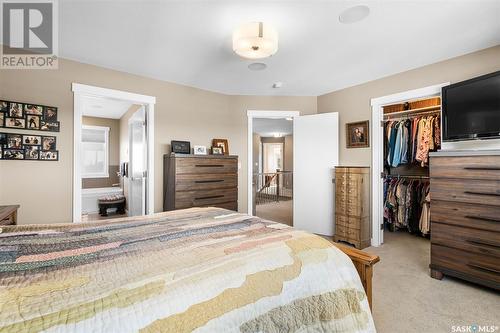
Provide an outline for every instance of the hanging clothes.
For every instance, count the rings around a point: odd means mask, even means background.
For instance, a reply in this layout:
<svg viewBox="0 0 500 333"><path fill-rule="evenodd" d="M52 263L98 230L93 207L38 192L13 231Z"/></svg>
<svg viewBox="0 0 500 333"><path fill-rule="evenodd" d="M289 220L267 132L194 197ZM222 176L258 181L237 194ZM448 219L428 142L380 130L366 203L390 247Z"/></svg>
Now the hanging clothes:
<svg viewBox="0 0 500 333"><path fill-rule="evenodd" d="M425 235L429 234L430 230L430 198L429 191L430 185L428 180L422 180L418 179L387 177L384 181L384 219L385 223L393 226L399 229L406 229L410 232Z"/></svg>
<svg viewBox="0 0 500 333"><path fill-rule="evenodd" d="M429 155L429 151L434 151L439 149L441 144L440 135L441 131L440 126L440 117L437 115L419 116L401 120L390 120L385 123L384 133L386 138L384 149L385 162L387 166L392 167L413 163L417 163L424 167L428 165Z"/></svg>

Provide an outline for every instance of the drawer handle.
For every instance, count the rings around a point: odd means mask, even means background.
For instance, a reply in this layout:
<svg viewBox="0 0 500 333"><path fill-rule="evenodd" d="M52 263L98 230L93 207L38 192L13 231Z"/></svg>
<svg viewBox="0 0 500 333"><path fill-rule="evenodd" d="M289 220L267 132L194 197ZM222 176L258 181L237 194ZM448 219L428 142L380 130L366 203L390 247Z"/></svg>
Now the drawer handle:
<svg viewBox="0 0 500 333"><path fill-rule="evenodd" d="M195 167L203 167L201 168L206 167L224 167L224 165L218 164L207 165L203 164L199 165L201 164L196 164Z"/></svg>
<svg viewBox="0 0 500 333"><path fill-rule="evenodd" d="M225 197L224 196L224 195L215 195L211 196L197 197L195 197L195 200L212 199Z"/></svg>
<svg viewBox="0 0 500 333"><path fill-rule="evenodd" d="M500 222L500 219L498 218L489 217L475 216L466 215L465 217L470 219L474 219L483 221L492 222Z"/></svg>
<svg viewBox="0 0 500 333"><path fill-rule="evenodd" d="M480 195L489 196L500 196L500 193L496 193L482 192L468 191L464 191L464 194Z"/></svg>
<svg viewBox="0 0 500 333"><path fill-rule="evenodd" d="M490 247L497 249L500 248L500 244L497 244L493 242L486 241L479 239L467 239L466 241L471 244L476 245L478 245Z"/></svg>
<svg viewBox="0 0 500 333"><path fill-rule="evenodd" d="M225 181L221 179L219 180L198 180L194 182L200 184L207 183L214 183L223 182Z"/></svg>
<svg viewBox="0 0 500 333"><path fill-rule="evenodd" d="M496 171L496 170L500 171L500 167L491 167L487 166L475 167L472 166L468 167L464 167L464 169L469 170L487 170Z"/></svg>
<svg viewBox="0 0 500 333"><path fill-rule="evenodd" d="M481 265L476 264L472 264L468 263L467 265L472 268L476 269L477 270L484 271L489 273L493 273L499 275L500 275L500 270L495 269L490 267L486 267Z"/></svg>

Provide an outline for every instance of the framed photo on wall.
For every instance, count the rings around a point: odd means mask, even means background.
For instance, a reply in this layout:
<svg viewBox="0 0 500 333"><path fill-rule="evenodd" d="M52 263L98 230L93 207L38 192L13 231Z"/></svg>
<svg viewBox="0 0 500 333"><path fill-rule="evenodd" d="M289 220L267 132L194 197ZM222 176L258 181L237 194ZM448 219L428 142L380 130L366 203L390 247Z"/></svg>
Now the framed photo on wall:
<svg viewBox="0 0 500 333"><path fill-rule="evenodd" d="M346 123L346 144L347 148L365 148L369 147L369 120L365 121L350 123Z"/></svg>

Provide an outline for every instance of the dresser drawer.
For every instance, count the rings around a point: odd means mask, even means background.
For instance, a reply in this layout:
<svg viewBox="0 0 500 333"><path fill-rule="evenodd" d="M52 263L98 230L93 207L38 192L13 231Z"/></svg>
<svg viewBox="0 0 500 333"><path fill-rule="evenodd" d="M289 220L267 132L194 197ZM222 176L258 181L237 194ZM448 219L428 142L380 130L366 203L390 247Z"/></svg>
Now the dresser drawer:
<svg viewBox="0 0 500 333"><path fill-rule="evenodd" d="M500 156L462 156L458 157L431 157L430 172L431 177L453 178L494 180L500 180Z"/></svg>
<svg viewBox="0 0 500 333"><path fill-rule="evenodd" d="M500 232L500 206L491 206L436 200L432 197L431 204L431 223L437 222L466 227L491 231Z"/></svg>
<svg viewBox="0 0 500 333"><path fill-rule="evenodd" d="M336 230L335 231L336 235L340 235L349 239L356 241L360 241L360 231L359 229L355 229L351 227L346 227L342 225L337 225L335 226Z"/></svg>
<svg viewBox="0 0 500 333"><path fill-rule="evenodd" d="M462 227L453 226L439 223L432 223L432 227L431 240L432 244L442 245L478 254L496 257L500 263L500 233Z"/></svg>
<svg viewBox="0 0 500 333"><path fill-rule="evenodd" d="M238 203L235 201L232 202L222 203L219 204L207 205L213 207L222 208L234 211L237 211L238 209Z"/></svg>
<svg viewBox="0 0 500 333"><path fill-rule="evenodd" d="M212 206L218 204L232 202L237 201L237 188L230 188L228 189L205 190L195 191L184 191L175 193L175 209L180 209L192 207L197 206Z"/></svg>
<svg viewBox="0 0 500 333"><path fill-rule="evenodd" d="M431 244L431 263L430 267L433 269L440 270L446 274L454 275L458 277L470 280L474 282L480 282L488 285L496 289L500 289L500 261L495 257L480 255L435 244ZM445 271L447 270L450 270L454 272Z"/></svg>
<svg viewBox="0 0 500 333"><path fill-rule="evenodd" d="M477 180L455 179L432 178L430 190L431 192L431 200L438 200L455 201L468 203L494 205L500 206L500 181Z"/></svg>
<svg viewBox="0 0 500 333"><path fill-rule="evenodd" d="M192 157L188 158L178 157L175 162L176 164L176 174L201 174L228 173L237 173L237 159L231 158L226 159L222 158L200 158Z"/></svg>
<svg viewBox="0 0 500 333"><path fill-rule="evenodd" d="M224 188L237 187L237 174L177 174L176 177L176 190L179 191L202 190L207 190L211 189Z"/></svg>

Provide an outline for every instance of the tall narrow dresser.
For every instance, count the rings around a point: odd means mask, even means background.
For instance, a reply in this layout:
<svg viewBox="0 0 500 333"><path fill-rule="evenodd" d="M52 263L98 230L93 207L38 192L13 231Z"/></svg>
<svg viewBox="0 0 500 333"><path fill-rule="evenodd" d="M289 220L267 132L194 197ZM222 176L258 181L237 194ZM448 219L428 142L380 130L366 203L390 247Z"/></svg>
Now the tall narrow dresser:
<svg viewBox="0 0 500 333"><path fill-rule="evenodd" d="M341 241L349 243L360 249L370 246L371 240L370 205L370 167L335 167L335 228L334 241L338 242Z"/></svg>
<svg viewBox="0 0 500 333"><path fill-rule="evenodd" d="M431 256L430 260L431 276L441 280L444 274L480 284L499 290L500 286L500 151L443 151L430 154L431 200Z"/></svg>
<svg viewBox="0 0 500 333"><path fill-rule="evenodd" d="M226 155L196 155L176 154L175 153L164 155L164 211L189 208L194 207L219 207L237 211L238 207L238 157Z"/></svg>

